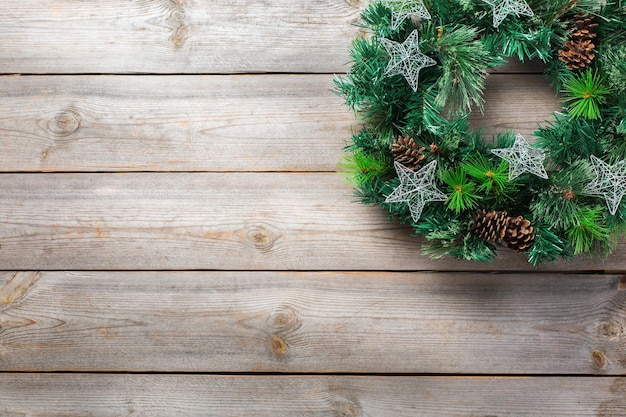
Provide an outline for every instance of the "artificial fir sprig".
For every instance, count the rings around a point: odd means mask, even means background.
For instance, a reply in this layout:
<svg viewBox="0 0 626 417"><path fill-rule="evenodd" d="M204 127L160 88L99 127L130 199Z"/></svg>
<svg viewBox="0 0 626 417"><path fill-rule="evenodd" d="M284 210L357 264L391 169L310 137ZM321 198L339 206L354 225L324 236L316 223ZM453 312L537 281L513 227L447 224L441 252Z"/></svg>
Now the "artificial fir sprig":
<svg viewBox="0 0 626 417"><path fill-rule="evenodd" d="M490 162L480 153L475 156L470 157L467 161L462 164L462 168L466 171L469 176L478 181L478 191L484 192L485 194L498 196L504 193L512 184L508 177L508 173L509 169L508 164L505 160L501 160L497 166Z"/></svg>
<svg viewBox="0 0 626 417"><path fill-rule="evenodd" d="M599 119L601 115L600 106L605 103L607 99L607 95L611 92L604 80L596 70L588 69L581 74L577 74L565 82L563 88L565 93L563 101L568 104L568 112L573 117L584 117L588 119Z"/></svg>
<svg viewBox="0 0 626 417"><path fill-rule="evenodd" d="M586 159L590 155L603 153L601 142L597 138L598 122L581 118L572 119L562 114L557 114L554 120L548 123L548 127L540 127L535 133L537 140L537 145L545 150L550 156L552 163L558 167L570 165L581 159Z"/></svg>
<svg viewBox="0 0 626 417"><path fill-rule="evenodd" d="M458 169L453 169L445 171L441 176L441 180L448 186L448 203L447 207L451 210L457 213L475 208L480 198L482 197L475 193L476 183L467 180L467 174L463 168Z"/></svg>
<svg viewBox="0 0 626 417"><path fill-rule="evenodd" d="M559 257L564 258L569 258L574 254L569 251L568 246L563 239L553 232L547 224L543 223L535 226L535 241L532 248L528 253L528 257L529 261L533 266L537 266L542 263L550 261L556 261Z"/></svg>
<svg viewBox="0 0 626 417"><path fill-rule="evenodd" d="M376 181L379 177L387 172L389 165L388 163L382 155L372 154L368 154L358 148L357 150L347 156L341 166L348 175L348 178L354 187L361 188L367 184Z"/></svg>
<svg viewBox="0 0 626 417"><path fill-rule="evenodd" d="M593 178L593 173L590 164L584 160L579 160L574 163L565 167L559 171L552 173L550 180L551 185L539 193L537 198L530 204L530 210L534 219L542 219L543 222L550 225L555 230L560 230L564 231L576 224L580 222L579 213L588 201L582 197L585 192L585 188Z"/></svg>
<svg viewBox="0 0 626 417"><path fill-rule="evenodd" d="M438 35L433 47L439 52L443 72L437 83L438 93L435 103L441 108L448 104L450 114L458 115L466 113L475 104L482 112L483 106L483 94L488 68L503 64L505 61L498 57L494 57L478 39L478 29L463 25L446 28L442 26L438 29Z"/></svg>
<svg viewBox="0 0 626 417"><path fill-rule="evenodd" d="M620 45L608 45L604 47L600 60L608 81L614 91L619 94L626 91L626 45L622 44Z"/></svg>
<svg viewBox="0 0 626 417"><path fill-rule="evenodd" d="M603 208L599 206L591 208L589 207L581 207L578 212L578 221L567 230L568 236L572 242L574 250L574 254L579 254L592 251L594 244L601 244L608 241L610 231L605 224L605 220L603 216Z"/></svg>

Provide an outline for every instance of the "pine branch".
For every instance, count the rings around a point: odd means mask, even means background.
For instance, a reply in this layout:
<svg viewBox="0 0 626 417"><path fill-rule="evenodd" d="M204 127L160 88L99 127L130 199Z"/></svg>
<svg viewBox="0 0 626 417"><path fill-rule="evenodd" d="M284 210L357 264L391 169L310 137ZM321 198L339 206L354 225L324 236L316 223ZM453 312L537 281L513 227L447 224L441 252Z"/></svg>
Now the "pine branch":
<svg viewBox="0 0 626 417"><path fill-rule="evenodd" d="M590 155L599 155L603 153L602 147L597 138L598 123L591 120L580 118L570 120L566 117L557 115L555 121L551 122L547 128L541 128L534 133L537 138L537 145L547 151L554 164L558 166L566 166L573 163L579 159L586 159Z"/></svg>
<svg viewBox="0 0 626 417"><path fill-rule="evenodd" d="M588 119L599 119L601 116L600 106L605 103L607 99L607 95L611 92L605 81L596 70L587 69L585 72L576 75L566 81L563 86L564 93L563 102L568 103L568 111L571 117L584 117Z"/></svg>
<svg viewBox="0 0 626 417"><path fill-rule="evenodd" d="M565 242L548 227L544 224L535 225L535 241L532 248L528 253L528 259L531 264L536 267L541 263L552 261L556 261L558 257L569 258L572 256L567 250Z"/></svg>
<svg viewBox="0 0 626 417"><path fill-rule="evenodd" d="M580 208L578 212L578 222L570 227L567 231L568 236L572 243L574 250L574 254L578 254L591 252L595 243L607 242L609 235L609 230L606 226L602 213L604 209L598 206L593 208L585 207Z"/></svg>
<svg viewBox="0 0 626 417"><path fill-rule="evenodd" d="M458 214L463 211L475 208L478 202L482 197L475 193L475 183L468 181L466 172L462 169L448 170L442 174L441 179L448 187L448 203L447 207Z"/></svg>
<svg viewBox="0 0 626 417"><path fill-rule="evenodd" d="M447 105L450 114L457 115L469 111L474 104L482 111L484 102L483 95L487 73L487 68L503 64L505 60L495 59L478 39L478 30L472 27L464 26L453 26L455 27L442 28L441 35L435 43L434 48L439 51L443 72L437 84L439 89L435 104L442 108Z"/></svg>

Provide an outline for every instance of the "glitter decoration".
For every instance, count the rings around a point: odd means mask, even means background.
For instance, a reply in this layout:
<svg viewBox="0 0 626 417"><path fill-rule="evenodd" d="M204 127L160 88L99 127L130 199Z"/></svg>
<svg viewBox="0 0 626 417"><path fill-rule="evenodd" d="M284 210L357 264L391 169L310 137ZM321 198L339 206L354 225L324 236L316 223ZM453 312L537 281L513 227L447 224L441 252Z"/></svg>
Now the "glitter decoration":
<svg viewBox="0 0 626 417"><path fill-rule="evenodd" d="M423 19L431 19L431 15L426 8L422 0L384 0L383 3L392 9L391 24L391 29L396 30L405 19L412 16L416 16Z"/></svg>
<svg viewBox="0 0 626 417"><path fill-rule="evenodd" d="M493 25L496 29L509 14L515 14L518 18L521 14L530 17L534 15L532 10L525 0L482 0L493 8Z"/></svg>
<svg viewBox="0 0 626 417"><path fill-rule="evenodd" d="M381 42L387 51L391 58L385 72L385 76L402 74L414 91L417 91L419 74L420 70L425 67L436 65L436 61L420 52L419 47L418 31L414 30L402 44L385 38L381 39Z"/></svg>
<svg viewBox="0 0 626 417"><path fill-rule="evenodd" d="M413 171L396 161L395 160L394 165L401 184L386 198L385 202L389 203L402 202L407 202L414 222L418 222L426 203L433 201L447 201L447 196L438 189L435 184L435 172L437 161L432 161L417 171Z"/></svg>
<svg viewBox="0 0 626 417"><path fill-rule="evenodd" d="M545 152L541 149L532 147L521 134L517 134L513 146L506 148L492 149L491 152L501 158L506 160L509 164L509 180L512 180L524 173L530 173L542 178L548 179L548 175L543 165L544 160L546 156Z"/></svg>
<svg viewBox="0 0 626 417"><path fill-rule="evenodd" d="M626 193L626 161L623 160L614 165L610 165L593 155L590 155L590 161L597 177L584 189L586 194L592 195L603 196L612 215L615 215L623 197Z"/></svg>

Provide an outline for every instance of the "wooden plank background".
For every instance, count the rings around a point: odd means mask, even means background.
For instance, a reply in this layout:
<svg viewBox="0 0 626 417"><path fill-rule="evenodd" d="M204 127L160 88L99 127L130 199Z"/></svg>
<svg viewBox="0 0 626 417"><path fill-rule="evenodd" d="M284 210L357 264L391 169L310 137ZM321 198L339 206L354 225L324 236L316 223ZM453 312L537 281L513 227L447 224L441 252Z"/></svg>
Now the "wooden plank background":
<svg viewBox="0 0 626 417"><path fill-rule="evenodd" d="M153 0L76 2L69 0L6 0L0 16L0 206L0 416L210 415L215 416L626 416L626 258L623 241L607 261L582 258L532 269L523 257L506 251L492 265L421 257L418 242L404 226L389 222L379 208L360 205L337 170L343 147L358 122L333 92L333 77L348 70L348 44L361 30L353 25L365 3L358 0L257 1ZM490 135L509 127L530 138L534 129L560 107L536 64L512 64L489 76L484 115L472 115L472 125Z"/></svg>

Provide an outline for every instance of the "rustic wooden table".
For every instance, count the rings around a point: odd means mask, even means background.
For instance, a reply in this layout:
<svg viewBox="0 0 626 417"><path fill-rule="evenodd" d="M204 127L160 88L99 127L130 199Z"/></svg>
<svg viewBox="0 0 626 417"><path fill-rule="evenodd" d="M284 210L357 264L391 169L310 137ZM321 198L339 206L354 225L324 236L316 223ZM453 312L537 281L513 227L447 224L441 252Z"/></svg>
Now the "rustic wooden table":
<svg viewBox="0 0 626 417"><path fill-rule="evenodd" d="M522 256L504 252L493 265L450 260L434 261L420 255L419 243L404 226L388 222L379 208L360 205L336 169L355 120L332 90L333 74L347 71L349 42L360 30L353 25L363 5L359 0L235 0L4 0L0 20L0 273L0 416L390 416L394 417L433 416L626 416L626 290L624 241L606 262L582 258L533 270ZM472 119L489 134L510 127L527 136L559 106L535 65L512 65L489 77L486 114Z"/></svg>

